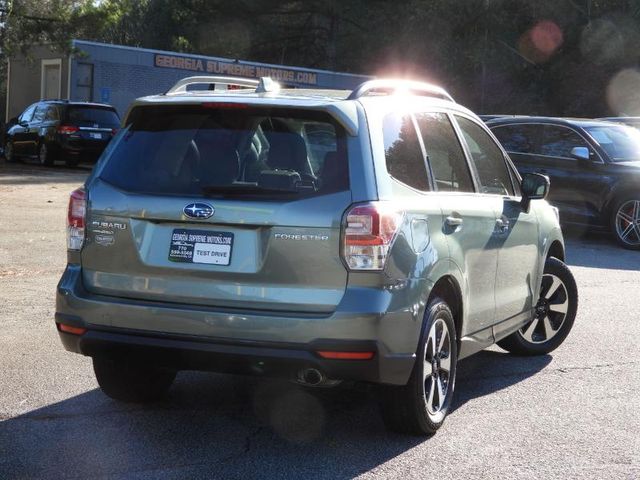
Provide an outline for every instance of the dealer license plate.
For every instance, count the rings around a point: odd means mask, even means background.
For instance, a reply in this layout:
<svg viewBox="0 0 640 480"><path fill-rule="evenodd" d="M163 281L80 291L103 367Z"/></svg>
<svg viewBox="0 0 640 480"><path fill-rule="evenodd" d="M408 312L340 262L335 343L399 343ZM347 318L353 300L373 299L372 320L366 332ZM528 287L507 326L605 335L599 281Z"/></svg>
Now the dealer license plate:
<svg viewBox="0 0 640 480"><path fill-rule="evenodd" d="M170 261L186 263L193 263L219 265L225 266L230 264L234 234L227 232L216 232L200 230L180 229L174 229L172 233L168 257Z"/></svg>

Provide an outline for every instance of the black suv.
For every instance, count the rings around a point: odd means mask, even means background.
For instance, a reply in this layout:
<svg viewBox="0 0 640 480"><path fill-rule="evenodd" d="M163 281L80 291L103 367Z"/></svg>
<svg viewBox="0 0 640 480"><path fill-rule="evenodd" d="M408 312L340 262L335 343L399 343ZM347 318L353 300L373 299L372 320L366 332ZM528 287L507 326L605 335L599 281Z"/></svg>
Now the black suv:
<svg viewBox="0 0 640 480"><path fill-rule="evenodd" d="M619 243L626 248L640 249L640 130L624 125L595 120L537 117L506 117L488 121L487 124L502 144L521 173L542 173L551 179L549 201L560 209L562 223L598 229L610 229Z"/></svg>
<svg viewBox="0 0 640 480"><path fill-rule="evenodd" d="M119 128L120 120L114 107L103 104L80 102L71 102L63 100L43 101L30 105L17 119L12 119L6 133L4 150L6 161L11 162L26 157L36 157L42 165L53 165L56 160L64 160L68 166L75 166L81 161L95 161Z"/></svg>

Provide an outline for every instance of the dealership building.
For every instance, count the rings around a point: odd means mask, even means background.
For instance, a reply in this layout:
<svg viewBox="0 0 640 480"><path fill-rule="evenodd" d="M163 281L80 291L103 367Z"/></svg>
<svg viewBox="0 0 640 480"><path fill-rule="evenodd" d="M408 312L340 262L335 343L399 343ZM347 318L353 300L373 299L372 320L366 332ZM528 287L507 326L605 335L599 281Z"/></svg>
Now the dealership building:
<svg viewBox="0 0 640 480"><path fill-rule="evenodd" d="M194 75L212 75L254 78L269 76L286 86L336 89L352 89L370 77L343 73L253 62L99 43L73 39L71 54L63 54L46 45L33 47L28 57L16 56L10 59L8 67L7 96L5 121L17 116L30 104L43 99L64 99L112 104L123 115L132 100L139 97L166 92L178 79Z"/></svg>

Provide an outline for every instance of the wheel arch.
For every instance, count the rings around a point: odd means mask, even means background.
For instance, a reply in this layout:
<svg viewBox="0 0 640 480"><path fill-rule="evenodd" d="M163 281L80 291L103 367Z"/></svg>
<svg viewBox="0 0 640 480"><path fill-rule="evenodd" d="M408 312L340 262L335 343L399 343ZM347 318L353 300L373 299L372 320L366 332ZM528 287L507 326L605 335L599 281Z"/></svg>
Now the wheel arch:
<svg viewBox="0 0 640 480"><path fill-rule="evenodd" d="M547 253L547 258L551 257L555 257L563 262L565 261L565 250L563 244L558 240L554 240L551 244Z"/></svg>
<svg viewBox="0 0 640 480"><path fill-rule="evenodd" d="M606 201L603 211L603 224L610 228L611 226L611 219L612 211L620 200L626 196L629 195L637 194L640 184L636 183L625 182L625 183L620 184L613 188Z"/></svg>
<svg viewBox="0 0 640 480"><path fill-rule="evenodd" d="M445 301L449 307L452 313L456 330L456 337L459 350L462 331L463 317L463 300L462 291L458 282L453 275L444 275L437 280L431 290L427 304L437 297Z"/></svg>

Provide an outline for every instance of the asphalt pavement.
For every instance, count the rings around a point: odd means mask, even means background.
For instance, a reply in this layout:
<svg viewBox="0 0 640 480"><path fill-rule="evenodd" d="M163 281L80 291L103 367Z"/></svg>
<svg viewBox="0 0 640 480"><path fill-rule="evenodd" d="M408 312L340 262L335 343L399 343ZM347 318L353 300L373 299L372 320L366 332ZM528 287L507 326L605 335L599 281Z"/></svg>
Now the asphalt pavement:
<svg viewBox="0 0 640 480"><path fill-rule="evenodd" d="M0 163L0 479L36 478L69 479L83 478L170 479L207 478L292 478L547 479L640 479L640 253L621 249L603 235L582 236L574 232L567 237L568 261L577 279L581 303L574 328L563 346L549 355L533 358L514 357L496 347L460 362L455 408L436 437L426 439L386 433L377 410L373 391L365 387L305 390L286 382L203 373L181 372L165 401L149 406L125 405L109 399L98 390L89 359L63 350L53 323L55 286L65 263L65 219L68 193L82 182L88 171Z"/></svg>

